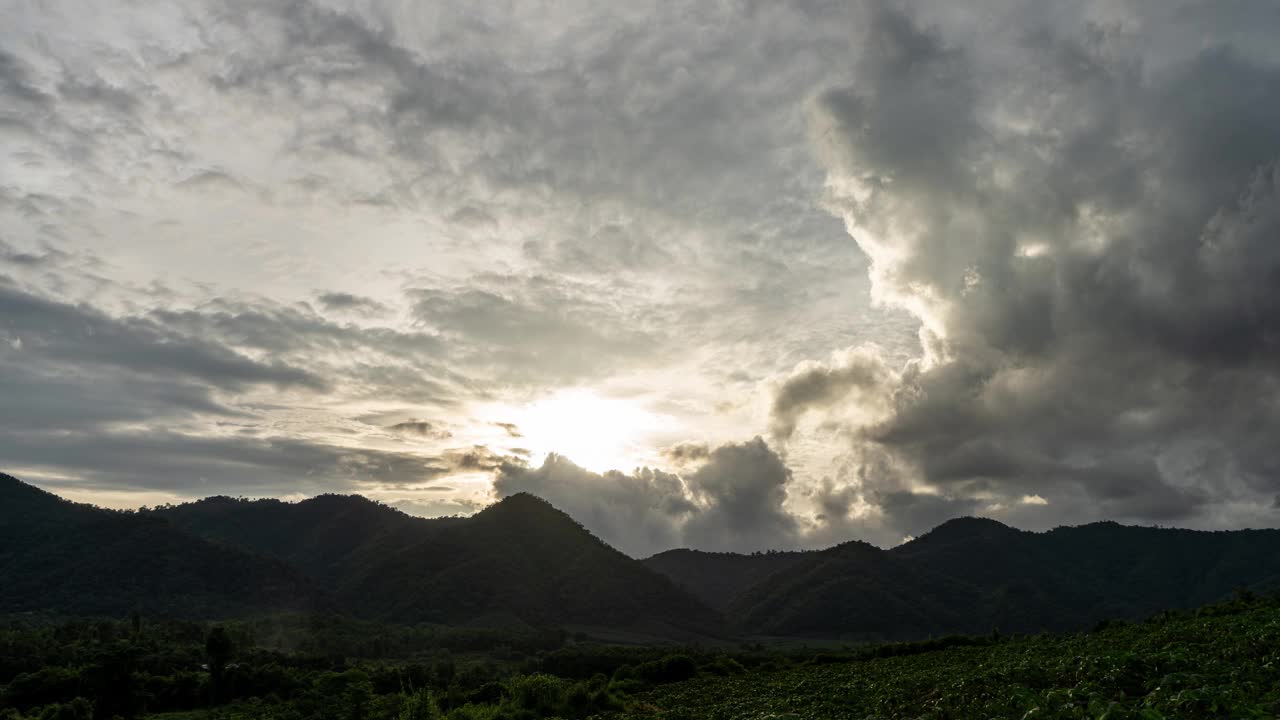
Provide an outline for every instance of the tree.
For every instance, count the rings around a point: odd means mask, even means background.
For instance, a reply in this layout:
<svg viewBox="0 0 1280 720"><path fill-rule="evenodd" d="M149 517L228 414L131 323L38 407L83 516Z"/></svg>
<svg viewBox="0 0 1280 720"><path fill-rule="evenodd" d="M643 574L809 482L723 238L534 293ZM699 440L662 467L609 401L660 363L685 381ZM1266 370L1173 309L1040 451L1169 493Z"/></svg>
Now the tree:
<svg viewBox="0 0 1280 720"><path fill-rule="evenodd" d="M212 704L218 704L222 699L225 670L233 655L234 646L230 637L224 628L216 625L208 634L205 645L211 682Z"/></svg>

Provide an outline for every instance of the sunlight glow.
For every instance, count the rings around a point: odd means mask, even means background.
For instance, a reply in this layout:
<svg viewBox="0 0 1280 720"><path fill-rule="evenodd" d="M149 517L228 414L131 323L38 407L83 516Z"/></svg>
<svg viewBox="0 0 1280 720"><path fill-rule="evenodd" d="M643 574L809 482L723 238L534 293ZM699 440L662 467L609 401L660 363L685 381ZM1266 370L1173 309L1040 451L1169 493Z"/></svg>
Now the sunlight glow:
<svg viewBox="0 0 1280 720"><path fill-rule="evenodd" d="M588 390L568 390L515 410L510 415L525 437L520 442L531 451L531 462L538 466L549 452L562 455L581 467L597 472L615 469L629 470L647 461L652 451L645 443L646 436L668 427L672 419L651 412L630 401L602 397Z"/></svg>

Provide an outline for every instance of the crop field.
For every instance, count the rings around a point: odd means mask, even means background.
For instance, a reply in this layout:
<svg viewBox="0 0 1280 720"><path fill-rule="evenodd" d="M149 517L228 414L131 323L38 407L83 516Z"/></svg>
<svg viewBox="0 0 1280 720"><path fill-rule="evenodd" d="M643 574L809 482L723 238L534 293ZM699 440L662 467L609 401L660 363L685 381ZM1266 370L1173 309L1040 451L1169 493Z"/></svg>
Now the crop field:
<svg viewBox="0 0 1280 720"><path fill-rule="evenodd" d="M1191 611L1168 611L1142 623L1111 621L1082 634L949 636L914 642L838 647L747 643L730 648L606 645L543 635L426 627L414 628L345 621L289 626L280 619L215 625L186 622L131 623L111 621L24 625L20 620L0 633L0 669L13 678L0 686L0 720L94 720L111 717L180 720L504 720L574 719L623 720L857 720L1076 719L1080 720L1243 719L1280 717L1280 595L1262 598L1244 592L1236 600ZM284 653L253 643L254 634L301 648ZM284 635L263 635L269 625Z"/></svg>
<svg viewBox="0 0 1280 720"><path fill-rule="evenodd" d="M1210 607L1193 616L1167 616L1147 623L1114 625L1088 634L1013 639L980 647L956 647L906 656L824 663L821 657L809 665L716 678L703 678L659 687L636 697L631 709L611 717L726 720L801 718L983 719L1085 718L1101 720L1188 718L1274 718L1280 715L1280 610L1272 606L1236 611Z"/></svg>

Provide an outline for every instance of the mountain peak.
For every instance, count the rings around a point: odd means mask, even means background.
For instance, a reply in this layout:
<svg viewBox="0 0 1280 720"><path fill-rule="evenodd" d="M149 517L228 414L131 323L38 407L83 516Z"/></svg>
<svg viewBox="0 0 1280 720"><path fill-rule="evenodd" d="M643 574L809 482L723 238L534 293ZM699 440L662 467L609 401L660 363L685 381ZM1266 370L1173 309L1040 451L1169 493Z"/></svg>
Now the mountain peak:
<svg viewBox="0 0 1280 720"><path fill-rule="evenodd" d="M527 492L519 492L499 499L498 501L482 510L477 516L510 518L517 517L563 520L567 520L577 524L570 516L557 508L548 501L542 498Z"/></svg>
<svg viewBox="0 0 1280 720"><path fill-rule="evenodd" d="M13 513L28 512L38 507L56 507L73 504L34 485L30 484L10 475L0 473L0 508Z"/></svg>
<svg viewBox="0 0 1280 720"><path fill-rule="evenodd" d="M994 519L976 516L960 516L946 521L939 525L935 530L946 528L962 529L966 531L983 530L1009 531L1015 529Z"/></svg>
<svg viewBox="0 0 1280 720"><path fill-rule="evenodd" d="M1018 534L1022 532L993 519L973 516L964 516L947 520L922 536L908 543L907 546L917 546L921 544L931 544L941 542L949 543L974 539L994 539Z"/></svg>

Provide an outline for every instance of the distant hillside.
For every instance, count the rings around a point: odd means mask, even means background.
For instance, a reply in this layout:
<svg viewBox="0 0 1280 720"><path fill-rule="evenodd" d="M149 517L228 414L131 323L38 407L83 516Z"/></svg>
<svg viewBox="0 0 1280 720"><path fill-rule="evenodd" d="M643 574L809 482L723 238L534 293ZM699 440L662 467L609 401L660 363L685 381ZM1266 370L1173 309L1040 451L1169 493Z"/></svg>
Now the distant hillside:
<svg viewBox="0 0 1280 720"><path fill-rule="evenodd" d="M969 625L967 613L978 603L981 591L945 574L919 568L869 544L854 541L811 554L804 560L743 592L729 607L729 614L749 632L760 634L808 636L839 635L862 637L917 637L950 632Z"/></svg>
<svg viewBox="0 0 1280 720"><path fill-rule="evenodd" d="M800 552L778 552L743 554L677 549L657 554L642 561L648 567L668 577L710 606L722 611L728 608L736 598L758 583L809 558L812 553Z"/></svg>
<svg viewBox="0 0 1280 720"><path fill-rule="evenodd" d="M424 521L362 497L329 494L294 503L272 499L248 500L218 496L180 505L159 507L151 512L188 532L213 541L243 548L282 560L331 587L366 561L362 555L373 544L384 550L396 546L395 538L403 535L405 545L420 540L424 530L440 528L450 523L450 519Z"/></svg>
<svg viewBox="0 0 1280 720"><path fill-rule="evenodd" d="M1037 533L1020 531L991 520L963 518L948 522L916 540L887 551L852 543L809 554L805 561L772 576L736 597L728 611L749 633L872 638L906 638L953 632L984 632L996 627L1011 632L1083 628L1106 618L1141 618L1166 608L1193 607L1228 597L1238 585L1264 589L1280 588L1280 530L1213 532L1133 527L1101 523Z"/></svg>
<svg viewBox="0 0 1280 720"><path fill-rule="evenodd" d="M339 604L356 614L401 621L593 626L666 636L724 633L721 617L661 575L603 543L568 516L536 497L520 494L505 499L470 518L420 519L356 496L323 496L293 504L270 500L248 501L217 498L153 511L188 532L287 561L328 587Z"/></svg>
<svg viewBox="0 0 1280 720"><path fill-rule="evenodd" d="M136 513L117 512L72 503L0 473L0 613L39 611L86 615L124 615L136 609L147 614L210 618L317 607L318 594L302 576L281 562L203 540L179 530L163 519Z"/></svg>
<svg viewBox="0 0 1280 720"><path fill-rule="evenodd" d="M730 634L866 639L905 639L953 633L1019 632L1083 628L1105 618L1140 618L1164 609L1197 606L1224 598L1240 585L1263 590L1280 589L1280 530L1203 532L1099 523L1038 533L1020 531L991 520L959 518L891 551L854 541L821 551L742 555L676 550L639 562L613 549L549 503L525 493L506 498L470 518L421 519L358 496L326 495L296 503L219 497L142 512L117 512L72 503L0 474L0 613L20 611L123 615L134 609L171 616L214 617L317 608L390 621L596 629L628 637L694 638Z"/></svg>

